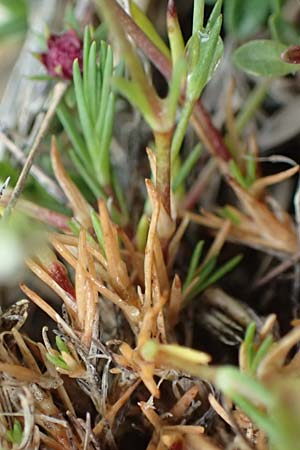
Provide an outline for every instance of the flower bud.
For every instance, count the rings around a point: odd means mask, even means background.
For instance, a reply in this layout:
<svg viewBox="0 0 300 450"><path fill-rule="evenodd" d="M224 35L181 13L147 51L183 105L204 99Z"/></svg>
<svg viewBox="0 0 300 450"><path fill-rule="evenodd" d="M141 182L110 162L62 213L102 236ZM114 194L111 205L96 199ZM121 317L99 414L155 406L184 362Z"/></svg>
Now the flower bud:
<svg viewBox="0 0 300 450"><path fill-rule="evenodd" d="M82 70L82 63L83 43L74 30L69 30L61 35L53 34L49 36L47 43L47 52L40 54L41 61L48 71L49 75L67 80L72 79L73 73L73 63L75 59L78 59L80 69Z"/></svg>

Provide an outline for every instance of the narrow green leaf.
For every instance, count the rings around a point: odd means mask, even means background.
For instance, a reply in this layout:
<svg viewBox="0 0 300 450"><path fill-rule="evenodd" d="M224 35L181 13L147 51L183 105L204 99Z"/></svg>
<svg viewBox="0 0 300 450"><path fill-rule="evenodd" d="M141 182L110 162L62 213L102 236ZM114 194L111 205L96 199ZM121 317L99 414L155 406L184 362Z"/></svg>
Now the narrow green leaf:
<svg viewBox="0 0 300 450"><path fill-rule="evenodd" d="M240 372L238 368L228 366L224 366L218 369L217 376L215 381L217 386L227 395L232 399L236 400L238 396L242 396L252 402L257 403L267 408L271 408L275 406L276 400L273 395L273 393L258 381L246 374Z"/></svg>
<svg viewBox="0 0 300 450"><path fill-rule="evenodd" d="M101 133L99 145L98 169L101 176L101 183L103 186L107 186L111 184L111 176L110 153L110 143L112 135L113 125L114 121L115 99L114 93L110 92L107 103L106 113L104 117L103 126Z"/></svg>
<svg viewBox="0 0 300 450"><path fill-rule="evenodd" d="M83 133L85 138L90 155L91 159L95 162L96 155L95 153L97 149L95 142L94 132L86 102L84 95L83 86L78 60L76 59L73 65L73 78L78 111Z"/></svg>
<svg viewBox="0 0 300 450"><path fill-rule="evenodd" d="M112 181L113 189L117 198L119 206L120 206L123 217L123 219L121 223L125 225L128 221L128 211L127 207L126 200L125 192L120 183L117 175L113 170L112 172Z"/></svg>
<svg viewBox="0 0 300 450"><path fill-rule="evenodd" d="M169 42L171 51L172 67L174 68L176 64L179 59L184 57L185 49L185 44L180 25L178 18L177 12L174 1L170 0L168 3L167 12L167 29Z"/></svg>
<svg viewBox="0 0 300 450"><path fill-rule="evenodd" d="M103 69L103 74L101 91L101 95L100 106L96 123L96 135L100 138L104 124L109 97L111 92L110 87L111 80L113 67L113 56L111 48L108 45L106 53L105 65Z"/></svg>
<svg viewBox="0 0 300 450"><path fill-rule="evenodd" d="M273 443L278 442L278 431L274 425L269 415L268 415L259 408L254 405L251 401L238 394L234 394L230 396L233 401L259 428L267 433L269 437L271 437Z"/></svg>
<svg viewBox="0 0 300 450"><path fill-rule="evenodd" d="M182 108L180 117L172 139L171 148L171 160L173 165L178 155L186 133L190 118L192 114L194 105L194 101L185 101L183 108Z"/></svg>
<svg viewBox="0 0 300 450"><path fill-rule="evenodd" d="M101 41L100 44L100 65L101 73L103 74L105 69L106 59L108 46L106 42L105 41Z"/></svg>
<svg viewBox="0 0 300 450"><path fill-rule="evenodd" d="M153 118L152 111L147 98L136 82L130 81L120 77L113 77L112 84L120 93L123 96L135 107L142 113L145 119L151 128L156 129L156 118Z"/></svg>
<svg viewBox="0 0 300 450"><path fill-rule="evenodd" d="M223 2L223 0L217 0L211 13L208 20L206 27L206 31L210 31L215 24L221 13L222 6Z"/></svg>
<svg viewBox="0 0 300 450"><path fill-rule="evenodd" d="M202 286L206 283L206 281L215 268L217 261L217 256L212 256L206 263L201 270L200 274L199 274L197 283L195 285L191 291L188 297L188 301L194 297L199 294L203 290Z"/></svg>
<svg viewBox="0 0 300 450"><path fill-rule="evenodd" d="M132 17L135 22L148 38L161 52L165 57L170 58L170 52L168 48L162 39L157 32L153 24L133 0L130 0L130 9Z"/></svg>
<svg viewBox="0 0 300 450"><path fill-rule="evenodd" d="M46 356L49 361L54 365L59 368L66 370L70 369L69 368L67 364L61 356L55 356L49 353L46 353Z"/></svg>
<svg viewBox="0 0 300 450"><path fill-rule="evenodd" d="M253 40L241 46L235 51L233 59L236 66L250 74L267 77L277 77L282 76L299 71L300 69L300 64L289 64L281 60L281 54L288 48L285 45L275 41L269 40Z"/></svg>
<svg viewBox="0 0 300 450"><path fill-rule="evenodd" d="M246 189L249 187L246 179L245 178L236 162L232 159L229 163L229 168L231 176L243 187Z"/></svg>
<svg viewBox="0 0 300 450"><path fill-rule="evenodd" d="M86 26L84 30L83 51L83 76L84 92L85 96L88 96L88 78L87 78L89 62L89 55L91 43L91 36L90 27Z"/></svg>
<svg viewBox="0 0 300 450"><path fill-rule="evenodd" d="M56 110L57 115L65 130L71 142L78 157L82 162L84 161L86 166L91 170L93 166L90 155L82 137L79 133L76 127L74 122L74 118L68 110L64 102L61 102Z"/></svg>
<svg viewBox="0 0 300 450"><path fill-rule="evenodd" d="M206 84L210 75L211 71L212 62L215 58L215 54L219 40L219 36L221 28L222 21L222 17L220 15L216 21L211 30L207 32L199 33L197 37L199 41L200 51L198 60L196 65L193 70L189 74L187 80L188 80L187 87L187 98L197 100ZM192 44L196 46L196 42L193 39Z"/></svg>
<svg viewBox="0 0 300 450"><path fill-rule="evenodd" d="M69 349L65 342L58 336L56 336L55 341L57 347L60 352L70 353Z"/></svg>
<svg viewBox="0 0 300 450"><path fill-rule="evenodd" d="M266 355L268 352L273 343L273 339L272 336L267 336L264 340L255 354L252 361L250 375L255 375L257 369L260 363Z"/></svg>
<svg viewBox="0 0 300 450"><path fill-rule="evenodd" d="M240 223L240 219L237 214L232 211L228 206L226 206L218 210L218 214L222 217L226 219L229 219L234 225L238 226Z"/></svg>
<svg viewBox="0 0 300 450"><path fill-rule="evenodd" d="M137 247L140 252L144 252L146 245L149 227L149 220L147 215L143 214L139 221L136 234Z"/></svg>
<svg viewBox="0 0 300 450"><path fill-rule="evenodd" d="M48 81L54 81L55 79L54 77L47 75L37 75L33 76L30 76L26 78L33 81L39 81L43 82Z"/></svg>
<svg viewBox="0 0 300 450"><path fill-rule="evenodd" d="M169 87L169 92L166 100L167 104L167 108L168 114L172 121L174 123L179 101L181 91L181 87L185 78L186 68L186 64L184 58L177 60L177 61L173 70L172 76Z"/></svg>
<svg viewBox="0 0 300 450"><path fill-rule="evenodd" d="M81 227L79 223L73 218L72 219L68 221L68 225L70 229L73 233L75 236L79 236L80 231Z"/></svg>
<svg viewBox="0 0 300 450"><path fill-rule="evenodd" d="M246 166L247 178L247 182L248 186L250 186L255 182L256 178L256 161L252 154L251 156L250 154L248 154L246 160Z"/></svg>
<svg viewBox="0 0 300 450"><path fill-rule="evenodd" d="M89 169L85 166L81 160L74 151L70 151L69 154L72 161L79 174L95 197L96 199L103 198L105 199L106 197L103 190L99 187L99 182L97 183L94 178L94 173L89 171Z"/></svg>
<svg viewBox="0 0 300 450"><path fill-rule="evenodd" d="M255 88L251 91L243 105L241 110L238 114L235 121L236 127L237 134L241 134L245 127L254 116L266 97L267 96L270 84L270 80L266 79L261 82L256 84Z"/></svg>
<svg viewBox="0 0 300 450"><path fill-rule="evenodd" d="M190 262L186 279L183 286L183 291L185 291L187 287L188 287L195 275L196 270L199 264L203 250L204 245L204 241L203 240L198 242L193 252Z"/></svg>
<svg viewBox="0 0 300 450"><path fill-rule="evenodd" d="M203 23L204 17L204 13L205 1L203 0L195 0L194 3L193 13L193 17L192 34L198 33L198 32L203 30L204 26Z"/></svg>
<svg viewBox="0 0 300 450"><path fill-rule="evenodd" d="M248 372L251 368L254 354L254 339L256 331L256 326L255 322L251 322L248 326L245 335L244 342L244 346L246 354L247 368Z"/></svg>
<svg viewBox="0 0 300 450"><path fill-rule="evenodd" d="M243 257L243 255L237 255L231 259L214 272L212 276L207 279L201 286L201 290L203 291L204 290L211 285L215 283L224 276L235 268L241 261Z"/></svg>
<svg viewBox="0 0 300 450"><path fill-rule="evenodd" d="M172 187L174 192L178 189L180 185L182 185L199 159L200 156L203 150L202 144L198 143L194 148L188 156L184 161L179 170L173 183Z"/></svg>
<svg viewBox="0 0 300 450"><path fill-rule="evenodd" d="M96 234L97 239L99 244L105 255L105 246L101 224L98 214L93 210L91 213L91 218L93 227Z"/></svg>
<svg viewBox="0 0 300 450"><path fill-rule="evenodd" d="M85 97L88 104L88 108L90 112L93 123L95 124L97 115L97 98L96 94L97 90L97 73L96 60L96 56L97 48L95 40L91 45L89 54L87 78L87 86L88 88Z"/></svg>

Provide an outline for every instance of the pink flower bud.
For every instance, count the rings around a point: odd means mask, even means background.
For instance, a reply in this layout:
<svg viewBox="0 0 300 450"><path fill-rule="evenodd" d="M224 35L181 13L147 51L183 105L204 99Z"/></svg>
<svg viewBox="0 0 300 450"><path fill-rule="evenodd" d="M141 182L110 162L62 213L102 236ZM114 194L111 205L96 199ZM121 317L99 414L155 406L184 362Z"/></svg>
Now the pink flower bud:
<svg viewBox="0 0 300 450"><path fill-rule="evenodd" d="M47 44L48 48L47 52L41 54L41 61L48 71L49 75L67 80L72 79L73 69L73 63L75 59L78 59L79 65L82 71L82 60L83 44L82 42L74 30L69 30L66 32L59 35L52 34L48 39Z"/></svg>
<svg viewBox="0 0 300 450"><path fill-rule="evenodd" d="M300 64L300 46L295 45L290 47L281 54L281 58L284 62L292 64Z"/></svg>

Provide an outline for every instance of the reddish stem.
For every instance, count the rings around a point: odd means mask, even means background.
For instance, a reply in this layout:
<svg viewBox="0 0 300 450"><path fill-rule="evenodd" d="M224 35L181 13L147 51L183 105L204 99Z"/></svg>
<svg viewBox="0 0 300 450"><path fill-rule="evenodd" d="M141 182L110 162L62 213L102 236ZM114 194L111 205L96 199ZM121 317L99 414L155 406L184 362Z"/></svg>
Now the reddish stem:
<svg viewBox="0 0 300 450"><path fill-rule="evenodd" d="M150 41L146 35L123 9L119 6L115 0L112 0L115 5L120 22L124 29L132 38L136 44L144 53L152 63L161 73L167 80L170 80L172 72L171 60L164 56L156 46ZM200 100L198 100L194 108L192 122L196 132L209 150L214 156L225 162L229 161L231 159L231 155L219 131L214 125L208 113ZM181 101L183 104L184 100L184 96L182 96Z"/></svg>

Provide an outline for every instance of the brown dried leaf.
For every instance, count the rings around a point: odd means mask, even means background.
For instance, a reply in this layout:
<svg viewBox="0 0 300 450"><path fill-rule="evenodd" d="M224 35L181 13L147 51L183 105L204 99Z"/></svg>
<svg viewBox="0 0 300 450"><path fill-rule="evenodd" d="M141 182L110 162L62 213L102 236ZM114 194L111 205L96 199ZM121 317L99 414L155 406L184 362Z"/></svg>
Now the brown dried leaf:
<svg viewBox="0 0 300 450"><path fill-rule="evenodd" d="M70 203L75 217L81 225L88 229L92 225L91 220L91 207L82 195L78 188L72 181L67 173L64 168L61 160L59 154L55 138L53 136L51 147L51 157L53 169L56 177L63 191L66 195Z"/></svg>

